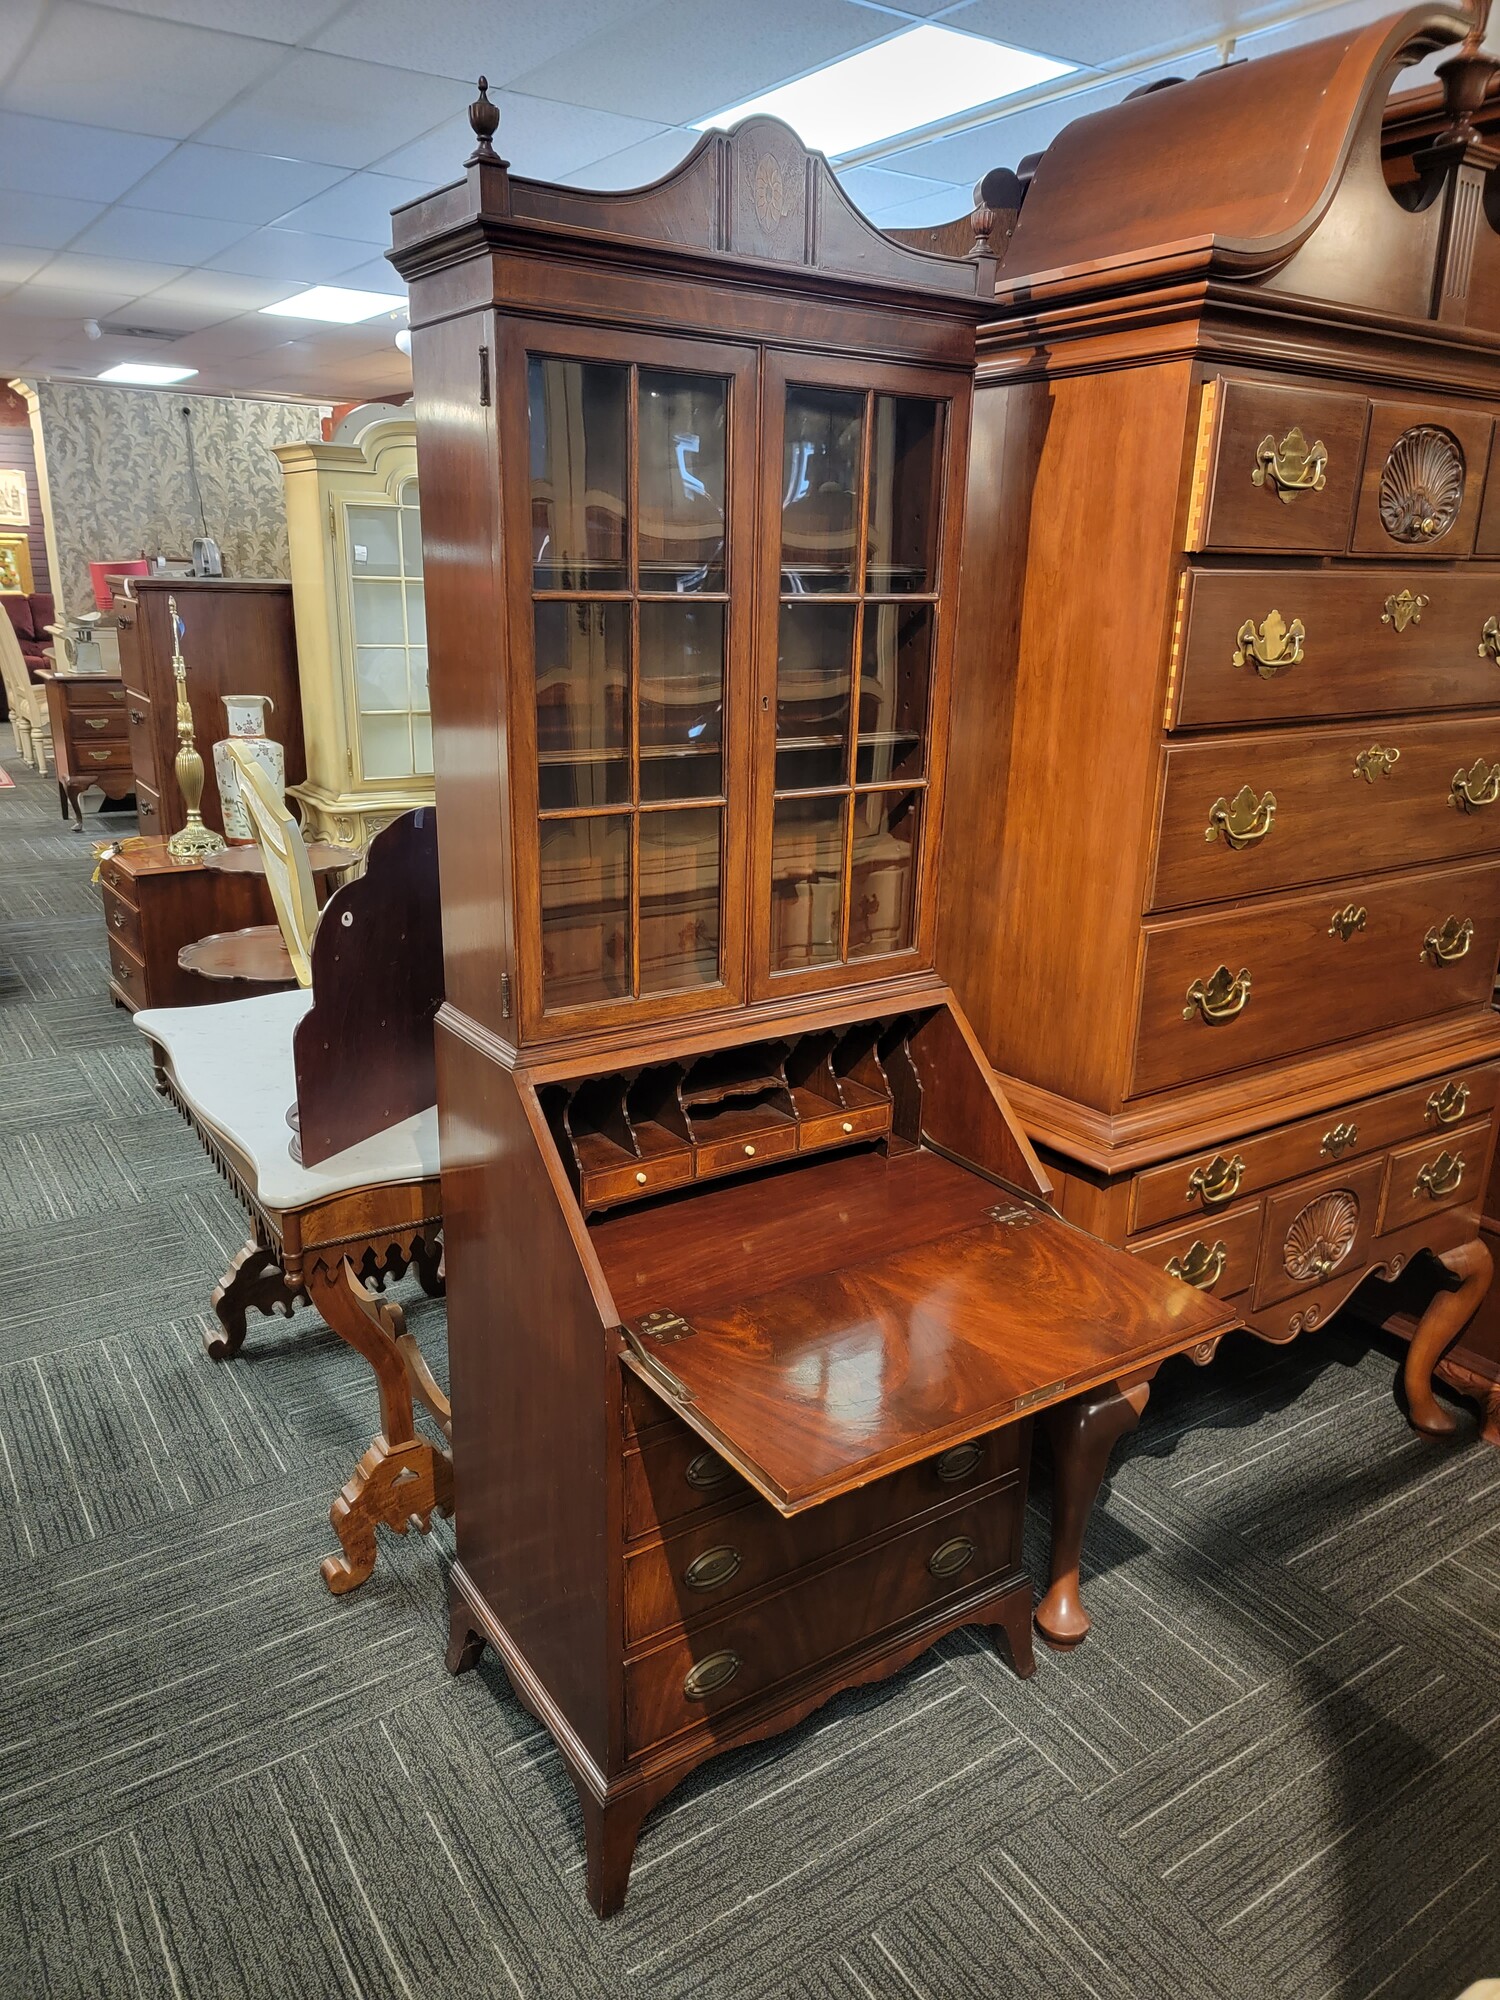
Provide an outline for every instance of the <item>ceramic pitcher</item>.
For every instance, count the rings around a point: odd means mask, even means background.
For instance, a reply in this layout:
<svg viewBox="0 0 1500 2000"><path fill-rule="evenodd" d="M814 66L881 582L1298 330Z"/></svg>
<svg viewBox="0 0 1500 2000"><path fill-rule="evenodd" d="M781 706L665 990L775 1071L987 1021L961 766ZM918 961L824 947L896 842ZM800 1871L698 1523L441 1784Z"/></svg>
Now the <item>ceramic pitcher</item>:
<svg viewBox="0 0 1500 2000"><path fill-rule="evenodd" d="M251 821L240 794L237 769L228 749L231 739L247 749L271 783L279 799L284 794L285 760L283 746L265 734L265 710L275 706L271 698L256 694L222 696L227 715L228 736L214 744L214 760L222 810L224 834L231 845L253 844L254 836Z"/></svg>

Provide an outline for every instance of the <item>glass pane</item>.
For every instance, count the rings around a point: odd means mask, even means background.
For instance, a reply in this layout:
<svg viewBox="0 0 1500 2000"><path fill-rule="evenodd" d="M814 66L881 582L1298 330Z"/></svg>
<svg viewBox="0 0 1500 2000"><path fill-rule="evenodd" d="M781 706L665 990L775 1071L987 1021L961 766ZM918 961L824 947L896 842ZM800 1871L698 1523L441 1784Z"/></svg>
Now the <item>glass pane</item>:
<svg viewBox="0 0 1500 2000"><path fill-rule="evenodd" d="M413 773L413 764L410 723L404 715L378 715L362 714L359 722L362 769L367 779L410 777Z"/></svg>
<svg viewBox="0 0 1500 2000"><path fill-rule="evenodd" d="M721 765L725 606L718 601L642 603L639 608L639 703L640 797L645 800L713 797L722 791Z"/></svg>
<svg viewBox="0 0 1500 2000"><path fill-rule="evenodd" d="M932 640L932 607L888 602L864 607L859 700L859 736L855 773L860 783L919 777L923 772Z"/></svg>
<svg viewBox="0 0 1500 2000"><path fill-rule="evenodd" d="M777 746L775 780L778 790L802 790L848 782L847 759L855 606L784 601L780 609L777 696Z"/></svg>
<svg viewBox="0 0 1500 2000"><path fill-rule="evenodd" d="M629 605L622 603L548 601L534 606L539 802L543 810L619 803L629 798L630 782L627 706L629 685Z"/></svg>
<svg viewBox="0 0 1500 2000"><path fill-rule="evenodd" d="M640 818L639 883L640 990L645 994L717 984L719 974L721 808L690 809L643 813Z"/></svg>
<svg viewBox="0 0 1500 2000"><path fill-rule="evenodd" d="M912 945L917 835L921 794L913 791L859 795L854 800L855 821L852 864L848 958L853 959L905 950Z"/></svg>
<svg viewBox="0 0 1500 2000"><path fill-rule="evenodd" d="M413 760L415 773L420 776L431 776L433 772L432 735L430 716L424 715L414 715L412 719L412 731L414 754Z"/></svg>
<svg viewBox="0 0 1500 2000"><path fill-rule="evenodd" d="M359 704L361 711L406 711L410 705L406 649L399 647L361 647L356 649L356 670Z"/></svg>
<svg viewBox="0 0 1500 2000"><path fill-rule="evenodd" d="M631 990L629 935L629 819L622 815L544 821L539 826L544 1004L551 1008L628 997Z"/></svg>
<svg viewBox="0 0 1500 2000"><path fill-rule="evenodd" d="M928 592L936 588L936 543L940 501L941 405L929 398L876 396L870 481L866 589L871 593Z"/></svg>
<svg viewBox="0 0 1500 2000"><path fill-rule="evenodd" d="M402 587L398 581L356 580L352 585L355 637L359 644L403 644L405 640Z"/></svg>
<svg viewBox="0 0 1500 2000"><path fill-rule="evenodd" d="M794 386L788 390L784 433L782 589L794 594L822 591L850 592L857 583L857 520L861 437L865 399L860 393Z"/></svg>
<svg viewBox="0 0 1500 2000"><path fill-rule="evenodd" d="M422 577L423 567L420 516L417 504L417 488L415 482L408 482L401 490L400 530L404 573L409 577Z"/></svg>
<svg viewBox="0 0 1500 2000"><path fill-rule="evenodd" d="M773 824L770 961L773 971L787 971L834 962L840 953L845 798L778 799Z"/></svg>
<svg viewBox="0 0 1500 2000"><path fill-rule="evenodd" d="M628 371L622 366L531 356L528 362L534 575L537 589L611 590L627 588L627 461Z"/></svg>
<svg viewBox="0 0 1500 2000"><path fill-rule="evenodd" d="M638 471L638 582L640 590L717 591L725 588L724 563L726 381L717 378L642 369L638 381L639 466Z"/></svg>
<svg viewBox="0 0 1500 2000"><path fill-rule="evenodd" d="M413 645L426 645L425 605L423 585L418 581L405 584L407 628L408 642Z"/></svg>
<svg viewBox="0 0 1500 2000"><path fill-rule="evenodd" d="M351 505L345 510L351 572L355 576L394 576L399 575L401 563L397 511L387 506Z"/></svg>
<svg viewBox="0 0 1500 2000"><path fill-rule="evenodd" d="M428 688L428 656L426 647L414 647L409 650L409 679L412 709L426 713L430 706Z"/></svg>

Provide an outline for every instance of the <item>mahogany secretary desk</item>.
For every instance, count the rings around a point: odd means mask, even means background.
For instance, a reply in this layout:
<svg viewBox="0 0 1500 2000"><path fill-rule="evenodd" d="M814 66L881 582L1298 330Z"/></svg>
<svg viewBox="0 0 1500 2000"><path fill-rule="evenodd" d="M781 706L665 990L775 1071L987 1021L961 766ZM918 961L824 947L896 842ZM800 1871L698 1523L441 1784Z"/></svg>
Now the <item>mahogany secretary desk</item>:
<svg viewBox="0 0 1500 2000"><path fill-rule="evenodd" d="M1500 157L1468 121L1495 66L1469 47L1445 63L1443 114L1383 172L1383 108L1401 67L1466 36L1468 10L1427 5L1355 31L1148 91L1070 125L1022 175L995 177L1007 236L992 319L981 330L949 811L973 834L947 851L940 961L1059 1189L1065 1214L1232 1303L1256 1333L1278 1342L1326 1322L1368 1274L1392 1279L1422 1251L1439 1260L1405 1363L1407 1405L1422 1430L1451 1430L1430 1376L1488 1286L1492 1261L1478 1233L1500 1078L1500 1023L1490 1005L1500 936L1500 280ZM1457 1347L1442 1364L1451 1382L1481 1392L1500 1365Z"/></svg>
<svg viewBox="0 0 1500 2000"><path fill-rule="evenodd" d="M393 260L410 285L447 987L437 1033L457 1518L449 1663L457 1672L489 1644L562 1751L584 1810L590 1901L602 1916L620 1904L643 1814L706 1757L789 1727L841 1688L888 1674L963 1622L1000 1625L1019 1671L1029 1672L1031 1592L1019 1555L1032 1411L1063 1403L1052 1588L1041 1621L1061 1638L1082 1636L1077 1549L1106 1454L1166 1354L1212 1347L1234 1314L1052 1215L1042 1176L933 964L947 707L976 324L994 277L987 259L920 255L879 235L787 128L763 119L705 139L665 182L619 195L513 179L489 143L498 115L480 90L467 178L395 213Z"/></svg>

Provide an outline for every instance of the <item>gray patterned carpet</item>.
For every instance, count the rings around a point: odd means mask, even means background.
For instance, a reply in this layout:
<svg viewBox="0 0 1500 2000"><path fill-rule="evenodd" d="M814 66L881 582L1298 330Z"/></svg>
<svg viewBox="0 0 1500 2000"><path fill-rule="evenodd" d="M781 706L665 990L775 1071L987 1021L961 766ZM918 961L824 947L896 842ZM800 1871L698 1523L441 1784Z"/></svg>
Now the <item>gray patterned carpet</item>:
<svg viewBox="0 0 1500 2000"><path fill-rule="evenodd" d="M539 1996L775 1996L775 2000L1076 2000L1435 2000L1500 1967L1500 1458L1464 1430L1452 1448L1416 1438L1392 1401L1393 1355L1344 1330L1279 1353L1242 1341L1207 1372L1169 1371L1119 1466L1089 1549L1095 1637L1022 1686L977 1635L964 1633L888 1684L838 1701L788 1738L712 1765L647 1823L625 1912L601 1927L583 1906L579 1821L557 1757L490 1668L452 1684L440 1666L447 1532L385 1543L374 1580L347 1600L329 1598L318 1578L330 1499L370 1435L375 1400L362 1366L311 1320L258 1322L240 1361L216 1367L199 1346L209 1289L242 1233L235 1206L174 1114L151 1093L142 1045L109 999L88 842L62 825L52 789L7 759L18 788L0 791L0 1535L10 1558L0 1626L0 1993L22 2000ZM423 1342L443 1373L442 1310L404 1292Z"/></svg>

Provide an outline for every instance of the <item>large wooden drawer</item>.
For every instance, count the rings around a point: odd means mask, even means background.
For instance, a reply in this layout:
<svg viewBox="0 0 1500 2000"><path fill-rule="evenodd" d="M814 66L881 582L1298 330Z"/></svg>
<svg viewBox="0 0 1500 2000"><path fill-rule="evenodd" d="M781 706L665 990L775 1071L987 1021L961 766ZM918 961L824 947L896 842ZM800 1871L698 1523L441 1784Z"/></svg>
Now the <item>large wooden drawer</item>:
<svg viewBox="0 0 1500 2000"><path fill-rule="evenodd" d="M1442 1209L1479 1202L1483 1189L1483 1176L1489 1145L1491 1122L1490 1117L1436 1137L1429 1137L1390 1153L1380 1223L1381 1233L1388 1233Z"/></svg>
<svg viewBox="0 0 1500 2000"><path fill-rule="evenodd" d="M1318 891L1147 927L1132 1090L1144 1094L1447 1013L1488 1006L1500 949L1500 861L1347 882ZM1429 935L1453 957L1442 963L1425 943ZM1361 918L1345 938L1335 919Z"/></svg>
<svg viewBox="0 0 1500 2000"><path fill-rule="evenodd" d="M1131 1254L1161 1268L1188 1283L1226 1299L1246 1291L1254 1280L1261 1225L1261 1204L1257 1201L1240 1205L1181 1229L1127 1244Z"/></svg>
<svg viewBox="0 0 1500 2000"><path fill-rule="evenodd" d="M1489 1067L1446 1073L1404 1089L1334 1107L1316 1116L1141 1172L1132 1183L1129 1227L1135 1232L1156 1229L1180 1216L1197 1215L1200 1234L1233 1204L1287 1180L1320 1171L1340 1162L1367 1157L1417 1133L1444 1135L1459 1122L1492 1109L1500 1095L1500 1070ZM1442 1150L1441 1136L1432 1151Z"/></svg>
<svg viewBox="0 0 1500 2000"><path fill-rule="evenodd" d="M1294 1186L1267 1200L1254 1305L1257 1311L1303 1291L1313 1289L1341 1271L1353 1271L1366 1262L1377 1229L1385 1162L1376 1158Z"/></svg>
<svg viewBox="0 0 1500 2000"><path fill-rule="evenodd" d="M1303 728L1168 746L1163 753L1163 782L1150 909L1223 901L1318 881L1500 851L1500 713L1483 719L1368 724L1358 729Z"/></svg>
<svg viewBox="0 0 1500 2000"><path fill-rule="evenodd" d="M126 690L127 725L132 764L138 783L154 791L158 788L151 707L150 700L133 690Z"/></svg>
<svg viewBox="0 0 1500 2000"><path fill-rule="evenodd" d="M124 708L82 708L76 701L70 700L68 708L68 737L71 744L85 750L107 743L124 742L128 730Z"/></svg>
<svg viewBox="0 0 1500 2000"><path fill-rule="evenodd" d="M1231 569L1192 572L1183 577L1170 727L1183 728L1408 712L1500 704L1500 622L1491 638L1485 626L1500 619L1500 569L1441 570L1412 566L1331 570Z"/></svg>
<svg viewBox="0 0 1500 2000"><path fill-rule="evenodd" d="M70 728L69 742L73 767L78 777L85 777L92 771L130 770L132 766L131 753L128 743L122 739L80 742Z"/></svg>
<svg viewBox="0 0 1500 2000"><path fill-rule="evenodd" d="M1221 377L1205 386L1188 546L1197 549L1338 553L1347 548L1361 472L1368 405L1363 397Z"/></svg>
<svg viewBox="0 0 1500 2000"><path fill-rule="evenodd" d="M825 1661L832 1660L915 1618L974 1596L986 1580L1015 1575L1024 1497L1019 1482L1009 1482L960 1507L770 1596L757 1599L677 1637L625 1667L626 1748L637 1752L701 1724Z"/></svg>
<svg viewBox="0 0 1500 2000"><path fill-rule="evenodd" d="M84 710L125 713L125 690L118 680L102 678L92 682L82 677L70 677L66 684L68 708L70 712Z"/></svg>
<svg viewBox="0 0 1500 2000"><path fill-rule="evenodd" d="M638 1449L624 1452L624 1522L627 1539L646 1535L677 1521L744 1497L749 1489L739 1475L689 1428L674 1418L667 1432L650 1432Z"/></svg>

